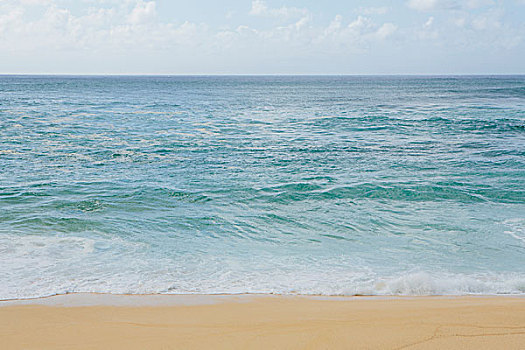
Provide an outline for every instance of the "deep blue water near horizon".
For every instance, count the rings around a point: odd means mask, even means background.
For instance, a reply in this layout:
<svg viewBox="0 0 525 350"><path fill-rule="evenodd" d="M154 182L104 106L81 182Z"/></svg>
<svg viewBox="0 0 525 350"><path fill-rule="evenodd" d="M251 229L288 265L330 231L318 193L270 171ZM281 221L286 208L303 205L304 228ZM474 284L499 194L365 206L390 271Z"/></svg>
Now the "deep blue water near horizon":
<svg viewBox="0 0 525 350"><path fill-rule="evenodd" d="M0 299L34 297L70 292L142 293L290 293L343 295L496 294L525 294L525 76L381 77L327 76L96 76L0 76Z"/></svg>

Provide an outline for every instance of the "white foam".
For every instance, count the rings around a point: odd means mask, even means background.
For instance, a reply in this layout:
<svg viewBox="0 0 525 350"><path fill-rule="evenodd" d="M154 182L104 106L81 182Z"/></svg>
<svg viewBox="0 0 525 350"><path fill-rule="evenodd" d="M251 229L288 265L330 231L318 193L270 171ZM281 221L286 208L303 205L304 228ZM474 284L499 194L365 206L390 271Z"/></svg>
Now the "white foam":
<svg viewBox="0 0 525 350"><path fill-rule="evenodd" d="M438 274L433 274L426 272L416 272L392 278L381 279L374 287L372 294L387 295L454 295L477 294L520 294L525 293L525 276L513 274L502 275L496 274L448 274L444 273Z"/></svg>
<svg viewBox="0 0 525 350"><path fill-rule="evenodd" d="M525 219L519 218L514 218L516 219L511 219L504 221L504 225L506 225L509 229L504 231L504 233L511 236L517 240L521 241L521 243L525 244Z"/></svg>
<svg viewBox="0 0 525 350"><path fill-rule="evenodd" d="M181 253L170 252L171 258L152 255L148 245L116 238L92 237L28 236L0 235L0 263L3 269L0 279L0 299L13 299L30 298L69 293L152 294L237 294L241 293L327 295L408 295L525 294L525 273L453 273L445 271L413 270L408 271L382 270L377 267L367 266L363 260L338 257L315 259L308 257L277 257L271 253L254 256L239 256L200 254L191 252Z"/></svg>

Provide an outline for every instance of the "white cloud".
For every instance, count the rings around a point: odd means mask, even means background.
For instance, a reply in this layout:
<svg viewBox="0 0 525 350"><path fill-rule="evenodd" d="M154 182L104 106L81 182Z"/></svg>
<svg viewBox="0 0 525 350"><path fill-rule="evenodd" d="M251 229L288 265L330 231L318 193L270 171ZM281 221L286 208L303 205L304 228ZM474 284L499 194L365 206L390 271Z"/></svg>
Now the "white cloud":
<svg viewBox="0 0 525 350"><path fill-rule="evenodd" d="M499 29L502 25L500 21L499 20L497 15L492 13L488 13L490 14L485 14L478 16L474 17L472 21L472 27L476 30L494 30Z"/></svg>
<svg viewBox="0 0 525 350"><path fill-rule="evenodd" d="M373 28L373 24L371 20L369 18L361 16L358 16L357 19L348 24L348 29L352 30L353 31L361 33L362 32L371 31Z"/></svg>
<svg viewBox="0 0 525 350"><path fill-rule="evenodd" d="M466 0L462 1L456 0L408 0L406 4L410 8L422 12L427 12L437 10L469 10L476 9L493 5L496 3L495 0Z"/></svg>
<svg viewBox="0 0 525 350"><path fill-rule="evenodd" d="M407 4L408 6L409 7L415 10L420 11L430 11L436 9L436 8L438 4L438 0L409 0Z"/></svg>
<svg viewBox="0 0 525 350"><path fill-rule="evenodd" d="M440 30L434 25L435 19L432 15L426 21L421 27L421 29L416 30L416 35L418 39L422 40L428 43L431 43L435 41L439 38L440 34Z"/></svg>
<svg viewBox="0 0 525 350"><path fill-rule="evenodd" d="M342 16L340 15L336 15L334 19L333 19L325 30L324 29L325 36L328 36L340 30L342 26Z"/></svg>
<svg viewBox="0 0 525 350"><path fill-rule="evenodd" d="M389 37L395 33L398 27L394 24L390 23L384 23L377 31L376 33L377 37L381 39L385 39Z"/></svg>
<svg viewBox="0 0 525 350"><path fill-rule="evenodd" d="M465 26L466 22L466 18L464 17L459 17L454 19L453 18L453 23L458 27L463 28Z"/></svg>
<svg viewBox="0 0 525 350"><path fill-rule="evenodd" d="M142 1L138 1L129 16L128 19L129 22L135 24L145 23L154 19L156 15L156 5L155 1L150 1L146 2Z"/></svg>
<svg viewBox="0 0 525 350"><path fill-rule="evenodd" d="M238 62L258 62L264 66L268 60L278 62L287 57L294 63L294 58L307 60L322 57L325 63L339 59L341 63L350 58L365 57L379 50L384 56L393 45L411 53L425 52L429 47L444 52L461 52L479 50L498 53L508 49L523 48L524 28L508 20L508 11L480 7L475 11L465 8L476 4L464 2L462 7L451 12L437 12L423 18L419 15L409 19L396 17L396 13L388 13L385 7L355 8L353 17L332 14L331 20L309 10L292 7L270 7L263 1L253 1L250 14L238 12L230 19L225 19L222 11L214 25L178 18L176 12L166 16L160 2L141 0L84 0L85 8L68 6L65 1L13 0L0 1L0 52L4 53L1 66L27 67L19 61L24 56L27 62L40 62L43 55L52 62L70 56L63 66L75 67L78 60L100 59L99 67L106 66L102 57L143 57L144 62L163 62L177 67L195 67L199 59L203 67L212 67L219 62L215 57L223 56L223 65L232 60ZM412 3L420 12L452 8L453 0L417 0ZM259 16L258 21L248 16ZM155 63L148 66L157 67ZM384 13L388 16L377 16Z"/></svg>
<svg viewBox="0 0 525 350"><path fill-rule="evenodd" d="M250 15L256 15L254 16L260 15L264 15L268 13L268 8L265 2L266 1L258 0L254 0L256 1L252 1L252 6L250 11Z"/></svg>
<svg viewBox="0 0 525 350"><path fill-rule="evenodd" d="M364 15L381 15L385 14L389 12L389 8L385 6L381 6L383 7L361 7L356 10L357 13Z"/></svg>
<svg viewBox="0 0 525 350"><path fill-rule="evenodd" d="M299 17L308 16L309 13L308 10L294 7L288 7L284 6L279 8L269 8L264 0L252 0L252 6L249 14L254 16L269 17L273 17L287 19L295 17Z"/></svg>
<svg viewBox="0 0 525 350"><path fill-rule="evenodd" d="M467 0L466 2L465 0L466 7L470 9L474 9L486 6L494 5L492 4L496 3L492 0Z"/></svg>
<svg viewBox="0 0 525 350"><path fill-rule="evenodd" d="M19 0L19 2L23 5L47 5L52 3L52 0Z"/></svg>

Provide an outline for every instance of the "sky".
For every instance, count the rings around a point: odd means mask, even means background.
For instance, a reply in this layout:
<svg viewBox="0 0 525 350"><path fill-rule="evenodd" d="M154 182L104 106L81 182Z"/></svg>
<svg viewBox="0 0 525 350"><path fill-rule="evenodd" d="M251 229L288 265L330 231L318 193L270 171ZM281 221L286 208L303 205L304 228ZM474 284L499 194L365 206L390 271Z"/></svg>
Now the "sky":
<svg viewBox="0 0 525 350"><path fill-rule="evenodd" d="M0 73L5 74L525 74L525 0L401 0L397 1L289 0L158 0L154 1L138 0L0 0Z"/></svg>

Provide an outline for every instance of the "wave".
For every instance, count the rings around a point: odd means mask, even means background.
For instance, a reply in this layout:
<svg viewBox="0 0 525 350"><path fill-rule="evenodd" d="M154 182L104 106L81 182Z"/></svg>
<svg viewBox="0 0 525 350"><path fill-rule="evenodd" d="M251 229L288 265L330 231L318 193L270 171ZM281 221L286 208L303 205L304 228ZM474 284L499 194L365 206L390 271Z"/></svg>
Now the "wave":
<svg viewBox="0 0 525 350"><path fill-rule="evenodd" d="M373 295L458 295L479 294L483 295L498 294L525 294L525 276L515 275L499 276L488 274L473 275L453 274L436 275L429 273L413 273L393 278L388 278L381 282L376 283L371 293Z"/></svg>
<svg viewBox="0 0 525 350"><path fill-rule="evenodd" d="M191 286L189 284L155 280L148 281L132 279L126 282L117 276L113 281L108 275L104 281L93 278L87 281L75 280L71 283L59 283L55 280L50 280L46 285L39 288L31 288L18 285L16 289L0 288L0 300L39 298L62 294L79 293L123 294L141 295L150 294L172 295L191 294L203 295L224 294L270 294L293 295L354 296L442 296L489 295L525 295L525 276L513 274L504 275L486 274L475 275L463 274L437 274L425 272L416 272L392 277L383 277L351 283L342 276L329 278L325 276L316 280L302 281L294 285L274 276L273 284L262 276L244 276L252 282L256 282L253 277L257 277L257 282L252 285L242 285L235 279L228 281L216 280L213 285L206 279L201 281L195 280Z"/></svg>
<svg viewBox="0 0 525 350"><path fill-rule="evenodd" d="M96 237L68 236L0 235L0 262L4 269L4 274L0 275L0 299L22 299L69 293L150 294L237 294L242 293L352 296L357 295L399 296L422 295L525 295L525 275L521 272L453 272L441 270L395 268L386 271L384 264L377 264L360 259L339 256L311 257L276 256L272 253L263 253L259 256L243 255L242 249L233 256L223 253L215 255L209 252L202 254L196 250L169 252L177 258L168 258L159 252L151 255L152 243L137 240L133 241L99 233ZM523 221L507 221L510 230L522 235Z"/></svg>
<svg viewBox="0 0 525 350"><path fill-rule="evenodd" d="M270 187L259 190L259 194L255 194L255 198L267 200L271 202L284 202L308 200L321 200L319 201L346 199L351 200L370 199L414 202L427 201L431 202L448 200L463 203L496 202L511 203L523 203L524 192L511 189L507 191L500 189L496 190L489 187L477 188L471 185L457 183L452 186L444 184L392 183L375 184L371 183L363 183L350 186L341 186L328 188L313 184L305 183L295 183L276 187Z"/></svg>

